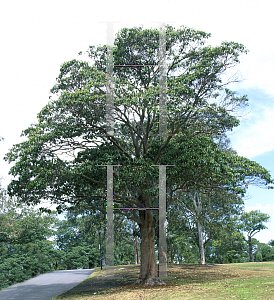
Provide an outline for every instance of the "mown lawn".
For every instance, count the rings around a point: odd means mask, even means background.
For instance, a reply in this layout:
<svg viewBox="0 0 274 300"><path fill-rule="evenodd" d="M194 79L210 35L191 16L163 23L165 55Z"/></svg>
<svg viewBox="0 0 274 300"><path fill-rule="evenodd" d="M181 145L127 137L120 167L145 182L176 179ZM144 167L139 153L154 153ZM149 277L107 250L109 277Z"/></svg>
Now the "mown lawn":
<svg viewBox="0 0 274 300"><path fill-rule="evenodd" d="M139 273L139 266L115 266L115 278L104 277L106 271L97 270L86 280L72 289L54 299L78 299L82 300L93 299L123 299L127 300L132 299L162 299L245 299L260 299L267 300L274 299L274 262L258 262L254 263L247 263L220 265L185 265L168 264L168 278L165 279L166 285L164 286L146 287L133 284L137 280Z"/></svg>

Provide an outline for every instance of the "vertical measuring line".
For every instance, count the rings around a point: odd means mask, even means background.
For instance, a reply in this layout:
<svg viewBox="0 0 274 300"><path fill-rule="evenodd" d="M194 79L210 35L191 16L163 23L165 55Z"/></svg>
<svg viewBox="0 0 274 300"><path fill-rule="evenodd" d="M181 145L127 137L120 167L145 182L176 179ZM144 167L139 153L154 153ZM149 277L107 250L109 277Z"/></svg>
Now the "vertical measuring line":
<svg viewBox="0 0 274 300"><path fill-rule="evenodd" d="M116 166L122 166L120 165L98 165L101 166L106 166L107 168L107 189L106 218L107 227L106 225L107 230L106 243L106 276L114 276L114 236L113 215L113 204L114 200L113 199L114 195L113 180L113 167Z"/></svg>
<svg viewBox="0 0 274 300"><path fill-rule="evenodd" d="M106 112L107 130L107 134L110 135L114 136L114 126L113 109L114 105L113 90L113 64L114 66L113 59L113 55L114 37L113 26L114 22L107 22L107 51L106 72L106 78L107 82L106 91L107 89L106 98Z"/></svg>
<svg viewBox="0 0 274 300"><path fill-rule="evenodd" d="M159 33L159 135L163 137L164 139L167 135L167 117L166 108L167 90L167 86L166 77L167 73L166 56L166 27L164 23L163 22L160 26Z"/></svg>
<svg viewBox="0 0 274 300"><path fill-rule="evenodd" d="M167 87L166 77L167 73L166 58L166 27L164 23L161 23L159 31L159 135L165 138L167 135L167 115L166 111ZM158 250L159 260L159 277L162 278L167 277L167 255L166 232L166 166L160 164L159 169L159 246Z"/></svg>
<svg viewBox="0 0 274 300"><path fill-rule="evenodd" d="M109 276L114 276L114 238L113 217L113 165L107 165L107 215L106 213L107 221L107 230L106 251L106 275Z"/></svg>
<svg viewBox="0 0 274 300"><path fill-rule="evenodd" d="M167 276L167 253L166 232L166 167L169 166L175 166L173 165L152 165L154 166L158 166L159 168L159 245L158 249L159 265L159 277L162 278L166 278Z"/></svg>
<svg viewBox="0 0 274 300"><path fill-rule="evenodd" d="M160 278L167 277L167 254L166 233L166 166L164 165L159 165L159 247L158 251L159 257L159 276Z"/></svg>

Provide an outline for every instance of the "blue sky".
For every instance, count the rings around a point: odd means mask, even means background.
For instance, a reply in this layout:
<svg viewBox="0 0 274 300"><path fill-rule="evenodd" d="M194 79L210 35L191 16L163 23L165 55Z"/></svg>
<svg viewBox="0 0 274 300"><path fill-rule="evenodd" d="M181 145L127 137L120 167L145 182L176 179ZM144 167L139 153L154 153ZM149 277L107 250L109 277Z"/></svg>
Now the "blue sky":
<svg viewBox="0 0 274 300"><path fill-rule="evenodd" d="M232 146L239 154L259 163L268 170L274 178L274 155L273 144L274 140L273 136L274 122L273 114L274 108L274 96L266 94L263 90L251 88L249 89L238 89L237 92L242 95L247 93L249 100L249 106L245 109L246 111L240 125L229 134ZM261 212L269 214L271 218L269 223L266 224L269 230L264 230L254 236L258 240L265 243L274 238L274 189L265 189L255 186L249 185L245 198L245 211L256 210L260 210Z"/></svg>
<svg viewBox="0 0 274 300"><path fill-rule="evenodd" d="M148 28L158 26L158 22L165 22L176 27L184 25L211 33L210 44L215 45L223 41L233 41L242 43L251 51L242 57L240 65L230 71L234 74L237 70L244 81L230 86L241 95L247 94L251 104L244 113L239 127L234 130L230 136L233 148L241 155L261 163L265 167L274 175L273 161L274 153L274 87L273 83L274 73L274 40L273 36L274 20L271 0L237 0L225 1L209 0L205 1L157 0L146 1L140 0L133 4L125 0L93 2L89 0L72 1L68 0L49 0L45 2L30 0L18 1L2 1L0 5L0 35L1 43L0 54L1 62L0 83L1 87L0 100L0 135L6 139L0 143L0 173L4 178L4 186L11 180L7 174L10 166L1 159L12 145L21 141L20 137L21 131L36 121L36 114L48 103L49 91L54 84L62 63L77 57L78 51L85 51L89 45L106 44L106 28L105 21L119 21L114 27L115 32L123 27L143 26ZM273 191L268 191L249 186L245 209L258 209L271 215L272 221L268 225L269 229L255 235L262 243L274 238L274 210Z"/></svg>
<svg viewBox="0 0 274 300"><path fill-rule="evenodd" d="M269 230L264 230L254 236L257 239L262 242L267 242L272 239L274 239L273 235L274 229L274 190L262 189L254 186L250 186L247 193L245 203L246 211L255 210L259 210L264 213L270 214L270 222L266 224ZM273 160L274 154L273 150L257 156L252 157L251 159L259 163L263 166L268 169L274 178L274 164Z"/></svg>

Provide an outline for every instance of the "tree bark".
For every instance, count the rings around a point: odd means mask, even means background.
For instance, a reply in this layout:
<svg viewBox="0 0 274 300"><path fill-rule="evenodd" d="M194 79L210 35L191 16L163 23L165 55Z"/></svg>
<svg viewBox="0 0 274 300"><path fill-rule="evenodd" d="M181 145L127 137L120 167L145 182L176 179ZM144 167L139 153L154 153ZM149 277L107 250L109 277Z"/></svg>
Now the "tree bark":
<svg viewBox="0 0 274 300"><path fill-rule="evenodd" d="M218 264L221 264L220 256L218 252L217 253L217 258Z"/></svg>
<svg viewBox="0 0 274 300"><path fill-rule="evenodd" d="M145 278L149 276L153 277L154 279L157 275L156 269L155 252L155 223L151 218L152 216L147 216L145 224L142 225L144 226L140 226L141 242L141 263L140 278ZM149 211L144 212L148 215L147 212Z"/></svg>
<svg viewBox="0 0 274 300"><path fill-rule="evenodd" d="M134 237L133 240L134 252L135 264L137 264L137 256L136 251L137 253L136 244L136 237Z"/></svg>
<svg viewBox="0 0 274 300"><path fill-rule="evenodd" d="M251 238L251 236L248 236L248 242L249 252L250 262L254 262L254 257L252 249Z"/></svg>
<svg viewBox="0 0 274 300"><path fill-rule="evenodd" d="M192 197L193 202L196 214L197 218L198 217L196 222L198 233L198 242L200 257L200 263L204 265L206 263L205 258L204 246L203 237L203 230L201 222L200 224L199 216L201 215L202 211L202 206L199 194L195 191Z"/></svg>
<svg viewBox="0 0 274 300"><path fill-rule="evenodd" d="M175 251L175 249L171 249L171 263L174 263Z"/></svg>
<svg viewBox="0 0 274 300"><path fill-rule="evenodd" d="M134 251L135 263L136 265L140 263L140 259L139 254L138 244L139 240L138 237L134 237L133 240L134 247Z"/></svg>
<svg viewBox="0 0 274 300"><path fill-rule="evenodd" d="M205 259L205 255L203 239L202 226L199 221L197 221L197 225L199 241L199 246L200 258L200 262L201 264L205 264L206 263Z"/></svg>
<svg viewBox="0 0 274 300"><path fill-rule="evenodd" d="M155 257L155 227L156 221L151 210L143 210L139 212L140 216L143 222L139 224L140 228L141 244L141 257L140 276L136 283L138 284L151 285L164 285L165 283L157 277L157 271Z"/></svg>

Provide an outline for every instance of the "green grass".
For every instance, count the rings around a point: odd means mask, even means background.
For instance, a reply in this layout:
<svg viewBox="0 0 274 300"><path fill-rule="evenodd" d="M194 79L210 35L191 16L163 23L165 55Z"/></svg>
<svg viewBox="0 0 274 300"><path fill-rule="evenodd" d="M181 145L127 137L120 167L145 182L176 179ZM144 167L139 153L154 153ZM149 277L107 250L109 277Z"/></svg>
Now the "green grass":
<svg viewBox="0 0 274 300"><path fill-rule="evenodd" d="M221 265L208 265L204 266L198 265L182 265L168 264L168 277L165 281L167 286L160 286L150 287L138 286L133 283L138 279L139 271L139 266L116 266L115 273L116 278L111 278L104 277L106 271L97 270L87 279L76 287L54 299L77 299L81 300L96 299L115 299L119 300L140 299L159 299L163 300L174 299L211 299L252 299L274 300L274 262L258 262L254 263L245 263ZM121 270L118 269L125 268Z"/></svg>

